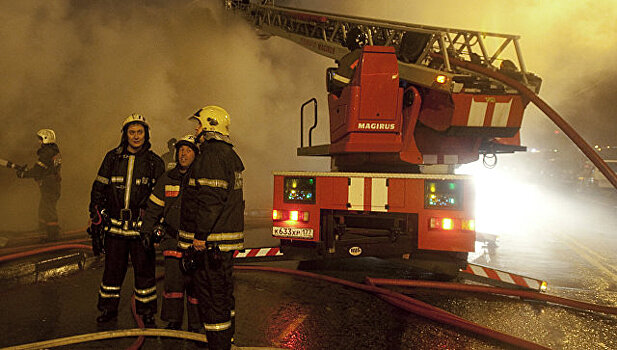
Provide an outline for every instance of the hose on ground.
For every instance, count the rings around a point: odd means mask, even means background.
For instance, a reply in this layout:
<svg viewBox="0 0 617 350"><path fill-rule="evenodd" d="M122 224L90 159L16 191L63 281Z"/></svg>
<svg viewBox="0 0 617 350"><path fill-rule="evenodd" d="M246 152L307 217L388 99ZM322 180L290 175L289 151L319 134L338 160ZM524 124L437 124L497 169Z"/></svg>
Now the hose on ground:
<svg viewBox="0 0 617 350"><path fill-rule="evenodd" d="M131 299L131 310L135 321L140 329L144 329L145 325L140 317L137 312L136 307L136 302L135 295L133 292ZM140 349L143 344L145 340L145 336L139 336L137 340L130 346L125 350L136 350ZM158 281L164 278L164 272L155 277L155 280Z"/></svg>
<svg viewBox="0 0 617 350"><path fill-rule="evenodd" d="M186 331L163 329L153 329L139 328L135 329L118 330L92 333L55 339L44 341L20 345L4 348L4 350L31 350L56 347L107 339L130 337L160 336L185 339L197 341L206 342L206 336L202 334Z"/></svg>
<svg viewBox="0 0 617 350"><path fill-rule="evenodd" d="M40 248L28 251L26 251L5 255L0 257L0 263L3 262L31 256L43 253L61 250L74 249L86 249L90 250L93 248L89 245L79 244L61 244L58 245Z"/></svg>
<svg viewBox="0 0 617 350"><path fill-rule="evenodd" d="M481 286L442 282L407 280L388 279L367 277L367 281L376 285L385 285L405 287L427 288L447 290L484 293L496 294L521 297L521 298L539 300L587 311L593 311L608 314L617 315L617 307L613 307L588 303L570 299L545 294L531 291Z"/></svg>
<svg viewBox="0 0 617 350"><path fill-rule="evenodd" d="M253 270L282 273L317 279L339 284L374 293L394 305L408 311L438 322L443 323L512 345L525 349L548 349L541 345L499 332L466 320L439 308L390 290L377 287L376 285L391 285L433 288L467 291L487 292L498 294L517 296L532 299L537 299L581 309L601 312L611 314L617 314L617 308L596 305L534 292L479 286L474 286L440 282L397 280L373 278L367 277L367 285L327 276L301 271L280 268L245 265L246 266L233 266L237 270ZM55 250L80 248L85 249L91 249L91 246L76 244L67 244L58 246L43 248L2 257L4 261ZM139 349L143 343L144 339L149 333L130 334L124 336L138 336L137 341L127 349L135 350ZM134 294L131 303L133 314L140 329L145 331L142 319L136 313ZM156 276L157 280L163 278L164 274ZM67 343L53 346L69 345L74 343ZM198 337L203 335L190 332ZM78 336L87 338L88 335ZM171 331L169 330L154 330L158 331ZM104 338L91 339L93 340L104 339ZM18 347L14 349L22 349Z"/></svg>
<svg viewBox="0 0 617 350"><path fill-rule="evenodd" d="M544 350L549 348L532 342L499 332L463 319L438 308L398 293L371 285L362 284L349 281L328 276L320 275L308 272L272 267L252 266L247 265L243 266L233 266L237 270L253 270L283 273L322 280L378 294L394 304L408 311L435 321L446 324L497 340L503 343L513 345L523 349Z"/></svg>
<svg viewBox="0 0 617 350"><path fill-rule="evenodd" d="M90 241L89 237L82 238L70 240L59 242L54 242L42 243L30 245L16 247L4 248L0 249L0 254L2 256L17 252L22 252L36 249L44 247L56 246L61 245L75 243Z"/></svg>

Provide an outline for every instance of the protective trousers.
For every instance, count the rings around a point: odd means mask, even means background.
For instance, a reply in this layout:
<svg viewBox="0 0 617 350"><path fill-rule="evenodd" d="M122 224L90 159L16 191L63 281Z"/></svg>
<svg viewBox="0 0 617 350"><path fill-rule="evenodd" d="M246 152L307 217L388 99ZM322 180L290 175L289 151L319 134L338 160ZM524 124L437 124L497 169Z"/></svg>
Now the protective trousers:
<svg viewBox="0 0 617 350"><path fill-rule="evenodd" d="M200 318L203 323L208 341L209 350L226 350L231 348L231 341L233 334L231 315L233 294L233 283L229 272L233 265L233 252L213 252L209 251L203 254L203 258L197 270L194 274L194 282L199 303L199 308Z"/></svg>
<svg viewBox="0 0 617 350"><path fill-rule="evenodd" d="M182 250L177 249L178 240L174 238L167 238L161 243L165 264L164 295L161 312L161 319L168 322L183 322L184 308L184 297L186 293L186 302L189 330L199 330L201 327L198 308L198 300L194 291L193 280L193 275L182 272L181 267Z"/></svg>
<svg viewBox="0 0 617 350"><path fill-rule="evenodd" d="M56 206L60 196L60 185L59 184L41 184L40 189L41 195L39 203L39 229L47 235L47 240L54 241L59 238L59 233L58 218Z"/></svg>
<svg viewBox="0 0 617 350"><path fill-rule="evenodd" d="M102 282L100 287L98 305L99 310L117 311L120 299L120 291L128 266L128 259L130 255L134 271L134 288L136 304L136 310L139 315L152 315L156 314L157 308L157 302L155 272L155 254L154 250L146 251L139 239L129 239L115 236L108 233L105 239L105 265Z"/></svg>

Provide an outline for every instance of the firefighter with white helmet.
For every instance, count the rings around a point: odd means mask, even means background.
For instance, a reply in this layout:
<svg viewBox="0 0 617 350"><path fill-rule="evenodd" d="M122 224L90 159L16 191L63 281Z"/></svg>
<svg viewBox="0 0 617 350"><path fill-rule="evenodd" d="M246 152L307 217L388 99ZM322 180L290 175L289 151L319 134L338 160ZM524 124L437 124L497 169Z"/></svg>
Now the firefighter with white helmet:
<svg viewBox="0 0 617 350"><path fill-rule="evenodd" d="M91 194L90 210L91 223L88 231L93 239L93 249L96 253L105 252L105 266L99 292L98 308L101 313L97 318L97 323L105 323L116 319L120 296L120 291L128 266L128 259L130 255L135 277L134 289L137 312L148 327L155 326L154 317L157 307L154 252L147 251L141 243L139 230L142 224L142 214L145 210L148 199L157 180L164 170L164 164L160 157L150 150L149 132L150 126L141 114L130 114L122 124L122 135L120 145L106 154L93 184Z"/></svg>
<svg viewBox="0 0 617 350"><path fill-rule="evenodd" d="M50 129L41 129L36 134L39 140L41 146L37 152L38 160L34 166L30 169L23 168L16 171L19 178L34 178L38 183L41 195L39 203L39 228L44 234L43 241L56 241L59 237L59 231L57 211L56 206L60 196L61 188L61 155L58 147L56 143L56 136L54 131Z"/></svg>
<svg viewBox="0 0 617 350"><path fill-rule="evenodd" d="M184 301L186 295L186 300L188 319L188 331L199 332L201 325L197 308L198 300L194 291L191 274L181 269L181 260L183 255L192 245L192 241L178 234L178 229L180 225L180 214L181 198L187 172L199 151L194 135L187 135L174 143L175 151L175 167L167 171L159 178L149 199L148 206L141 229L142 238L147 249L153 249L152 244L160 242L160 247L163 252L165 267L164 292L161 313L161 320L168 322L166 329L178 330L182 326L184 314Z"/></svg>
<svg viewBox="0 0 617 350"><path fill-rule="evenodd" d="M229 136L230 116L223 108L216 106L207 106L202 108L189 118L197 121L196 136L200 145L200 153L189 170L188 183L183 192L181 214L182 218L180 236L193 237L193 247L200 255L194 275L194 281L199 302L199 310L210 349L230 349L234 330L234 307L232 271L234 250L243 249L244 239L244 206L242 173L244 169L243 163L234 150Z"/></svg>

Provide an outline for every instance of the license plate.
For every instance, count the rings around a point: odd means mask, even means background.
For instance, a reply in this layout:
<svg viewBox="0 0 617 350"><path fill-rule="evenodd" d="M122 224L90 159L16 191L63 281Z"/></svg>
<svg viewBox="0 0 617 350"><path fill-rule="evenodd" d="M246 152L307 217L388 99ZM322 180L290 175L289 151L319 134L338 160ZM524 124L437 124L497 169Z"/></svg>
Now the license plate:
<svg viewBox="0 0 617 350"><path fill-rule="evenodd" d="M313 228L304 228L282 227L273 227L272 235L276 237L294 238L313 239Z"/></svg>

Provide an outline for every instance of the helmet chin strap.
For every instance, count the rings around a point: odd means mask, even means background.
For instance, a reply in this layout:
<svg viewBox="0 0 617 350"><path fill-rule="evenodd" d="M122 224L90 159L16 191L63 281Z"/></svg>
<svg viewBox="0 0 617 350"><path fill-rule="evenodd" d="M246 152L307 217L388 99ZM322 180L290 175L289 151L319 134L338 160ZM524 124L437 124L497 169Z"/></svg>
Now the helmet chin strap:
<svg viewBox="0 0 617 350"><path fill-rule="evenodd" d="M208 131L204 130L206 129L201 129L203 130L197 135L196 139L196 143L198 143L200 144L206 141L206 136ZM203 137L203 141L199 141L202 140L202 136Z"/></svg>

